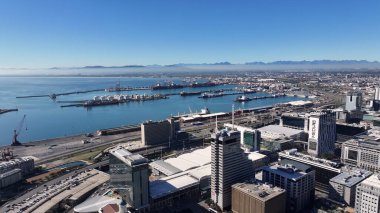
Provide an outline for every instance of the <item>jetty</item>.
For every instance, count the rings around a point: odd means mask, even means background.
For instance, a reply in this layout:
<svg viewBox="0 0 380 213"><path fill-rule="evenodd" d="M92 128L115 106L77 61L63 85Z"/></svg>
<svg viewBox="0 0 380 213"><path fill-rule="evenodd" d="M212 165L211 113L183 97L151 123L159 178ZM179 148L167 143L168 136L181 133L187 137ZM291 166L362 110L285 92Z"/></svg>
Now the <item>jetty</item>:
<svg viewBox="0 0 380 213"><path fill-rule="evenodd" d="M54 99L58 96L68 95L77 94L88 93L95 92L104 91L104 89L94 89L92 90L76 91L73 92L59 93L46 94L40 95L21 96L17 96L16 98L30 98L45 97L49 97L53 99Z"/></svg>
<svg viewBox="0 0 380 213"><path fill-rule="evenodd" d="M18 109L0 109L0 114L2 114L14 111L18 111Z"/></svg>

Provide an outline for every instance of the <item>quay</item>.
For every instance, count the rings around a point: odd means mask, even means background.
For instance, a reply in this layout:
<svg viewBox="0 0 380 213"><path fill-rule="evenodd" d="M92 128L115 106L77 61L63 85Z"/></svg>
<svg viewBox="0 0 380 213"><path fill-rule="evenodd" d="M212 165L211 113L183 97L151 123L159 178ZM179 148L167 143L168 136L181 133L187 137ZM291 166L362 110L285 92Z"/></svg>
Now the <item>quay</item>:
<svg viewBox="0 0 380 213"><path fill-rule="evenodd" d="M0 109L0 114L2 114L14 111L18 111L18 109Z"/></svg>

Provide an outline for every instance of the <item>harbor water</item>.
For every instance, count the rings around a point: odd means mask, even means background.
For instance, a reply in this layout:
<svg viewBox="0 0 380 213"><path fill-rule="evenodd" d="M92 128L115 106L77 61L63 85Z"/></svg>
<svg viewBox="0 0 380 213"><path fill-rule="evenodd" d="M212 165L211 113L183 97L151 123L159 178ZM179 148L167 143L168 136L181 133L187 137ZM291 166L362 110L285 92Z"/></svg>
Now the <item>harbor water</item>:
<svg viewBox="0 0 380 213"><path fill-rule="evenodd" d="M0 114L0 146L10 144L14 129L19 128L22 117L27 115L19 137L20 142L26 142L45 139L91 132L101 129L140 123L147 120L161 120L173 115L198 111L207 106L211 112L226 112L231 110L232 104L236 105L234 109L260 107L302 99L297 97L283 97L255 100L244 103L232 102L237 97L233 95L209 99L202 99L197 96L186 96L172 95L167 99L139 102L131 102L118 105L111 105L88 108L78 107L61 108L62 103L57 102L62 101L88 100L96 96L118 94L117 92L111 92L101 91L60 96L54 101L48 97L28 98L17 99L16 96L41 95L46 95L54 93L62 93L87 90L103 89L113 87L119 82L122 87L137 87L150 86L159 82L172 81L176 83L183 83L181 79L125 77L0 77L0 109L18 108L19 111ZM215 87L201 88L186 88L167 90L147 90L119 92L119 94L150 94L180 93L182 91L201 91L213 89L224 89L237 87L234 85L224 85ZM269 94L263 93L255 93L248 96L264 96Z"/></svg>

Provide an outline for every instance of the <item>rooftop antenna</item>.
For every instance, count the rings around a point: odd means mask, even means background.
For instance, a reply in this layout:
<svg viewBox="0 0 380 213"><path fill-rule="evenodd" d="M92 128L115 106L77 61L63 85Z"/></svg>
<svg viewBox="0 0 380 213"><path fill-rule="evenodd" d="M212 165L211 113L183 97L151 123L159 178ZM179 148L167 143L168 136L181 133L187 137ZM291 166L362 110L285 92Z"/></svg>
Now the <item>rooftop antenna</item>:
<svg viewBox="0 0 380 213"><path fill-rule="evenodd" d="M235 112L234 107L234 103L232 106L232 129L234 129L234 110Z"/></svg>

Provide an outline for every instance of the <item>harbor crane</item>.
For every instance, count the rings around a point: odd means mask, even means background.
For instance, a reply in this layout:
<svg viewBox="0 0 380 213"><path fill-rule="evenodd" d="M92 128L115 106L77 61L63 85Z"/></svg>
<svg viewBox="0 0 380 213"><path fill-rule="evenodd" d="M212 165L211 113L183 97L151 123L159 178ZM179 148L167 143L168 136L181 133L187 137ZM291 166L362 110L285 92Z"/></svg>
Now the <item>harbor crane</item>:
<svg viewBox="0 0 380 213"><path fill-rule="evenodd" d="M19 142L17 138L20 134L25 123L26 115L24 115L17 127L14 131L12 143L11 145L13 146L17 146L22 145L21 142ZM27 131L27 128L26 129Z"/></svg>

